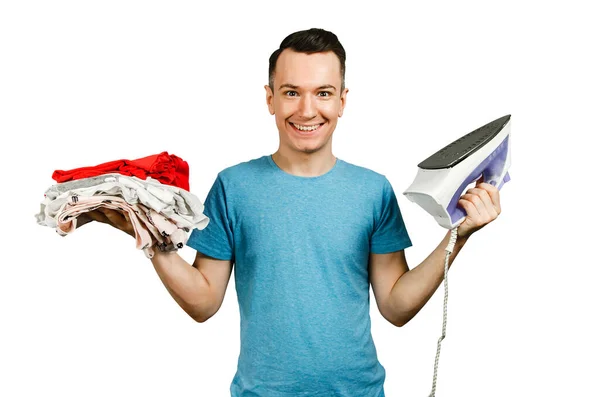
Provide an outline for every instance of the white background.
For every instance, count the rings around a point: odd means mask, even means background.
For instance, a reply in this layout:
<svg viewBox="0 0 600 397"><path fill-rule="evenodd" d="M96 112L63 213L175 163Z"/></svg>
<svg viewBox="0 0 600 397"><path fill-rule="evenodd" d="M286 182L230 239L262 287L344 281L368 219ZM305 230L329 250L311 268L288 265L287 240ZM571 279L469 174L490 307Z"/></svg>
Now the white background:
<svg viewBox="0 0 600 397"><path fill-rule="evenodd" d="M189 161L191 191L203 200L220 169L277 151L278 137L274 119L268 112L264 96L269 56L289 33L318 26L336 33L347 52L348 105L333 138L334 155L386 175L394 187L414 246L405 251L411 268L420 263L446 234L429 215L401 194L414 178L417 163L451 141L496 118L512 113L512 180L501 189L502 215L471 238L451 269L447 336L442 346L437 396L600 396L595 378L599 368L598 216L597 154L599 95L598 14L587 2L472 2L458 1L394 6L373 0L354 7L344 2L222 2L205 6L195 2L120 1L3 2L0 11L0 130L2 138L3 214L0 290L0 396L228 396L239 353L239 317L233 275L221 310L205 324L196 323L183 312L165 289L152 266L130 237L103 224L92 224L63 239L53 229L36 225L34 217L55 169L70 169L118 159L135 159L166 150ZM372 332L380 360L386 370L385 396L425 396L430 392L436 343L441 331L443 287L408 325L398 329L382 318L371 295ZM191 263L196 252L185 246L180 254Z"/></svg>

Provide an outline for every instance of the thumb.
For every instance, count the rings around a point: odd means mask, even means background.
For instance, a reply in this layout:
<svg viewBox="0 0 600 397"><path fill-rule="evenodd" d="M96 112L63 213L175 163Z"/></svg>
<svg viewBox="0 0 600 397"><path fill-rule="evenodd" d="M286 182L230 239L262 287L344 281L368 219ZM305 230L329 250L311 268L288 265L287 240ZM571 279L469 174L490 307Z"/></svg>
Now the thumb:
<svg viewBox="0 0 600 397"><path fill-rule="evenodd" d="M484 182L484 175L483 172L477 180L476 183L477 185Z"/></svg>

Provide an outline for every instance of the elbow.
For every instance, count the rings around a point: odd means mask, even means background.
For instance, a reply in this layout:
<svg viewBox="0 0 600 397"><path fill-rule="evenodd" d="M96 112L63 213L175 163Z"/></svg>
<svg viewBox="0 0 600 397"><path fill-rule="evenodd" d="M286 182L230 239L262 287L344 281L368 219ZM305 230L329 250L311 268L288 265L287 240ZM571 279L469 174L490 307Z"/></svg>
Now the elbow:
<svg viewBox="0 0 600 397"><path fill-rule="evenodd" d="M191 310L187 311L187 313L192 319L198 323L204 323L214 315L214 313L206 310L197 309L195 310Z"/></svg>
<svg viewBox="0 0 600 397"><path fill-rule="evenodd" d="M404 317L400 318L396 318L392 320L387 320L396 327L402 327L408 323L412 318L413 317Z"/></svg>
<svg viewBox="0 0 600 397"><path fill-rule="evenodd" d="M392 324L397 327L402 327L411 321L415 317L419 310L409 310L403 309L405 310L388 311L388 316L386 317L388 321Z"/></svg>
<svg viewBox="0 0 600 397"><path fill-rule="evenodd" d="M384 316L384 317L388 322L396 327L401 327L406 324L406 321L402 321L402 319L388 317Z"/></svg>
<svg viewBox="0 0 600 397"><path fill-rule="evenodd" d="M199 302L190 303L185 305L184 309L189 316L195 321L199 323L204 323L214 315L218 310L212 303L206 300L203 300Z"/></svg>
<svg viewBox="0 0 600 397"><path fill-rule="evenodd" d="M194 315L190 314L190 318L191 317L198 323L203 323L207 321L208 319L212 317L213 316L202 315L198 314Z"/></svg>
<svg viewBox="0 0 600 397"><path fill-rule="evenodd" d="M208 319L204 316L202 316L199 314L191 312L186 313L196 322L199 323L203 323Z"/></svg>
<svg viewBox="0 0 600 397"><path fill-rule="evenodd" d="M203 323L210 319L215 313L198 313L194 314L190 314L190 315L195 321L199 323Z"/></svg>
<svg viewBox="0 0 600 397"><path fill-rule="evenodd" d="M395 326L396 327L402 327L411 319L404 316L393 313L390 311L381 311L382 316L391 324Z"/></svg>

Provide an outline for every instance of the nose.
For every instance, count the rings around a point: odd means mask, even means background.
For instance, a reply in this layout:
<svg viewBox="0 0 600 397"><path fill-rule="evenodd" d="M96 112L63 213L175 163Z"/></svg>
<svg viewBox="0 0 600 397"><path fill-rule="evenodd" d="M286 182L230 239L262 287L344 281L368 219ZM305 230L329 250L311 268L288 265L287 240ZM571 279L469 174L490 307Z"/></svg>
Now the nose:
<svg viewBox="0 0 600 397"><path fill-rule="evenodd" d="M301 117L306 119L310 119L314 118L317 114L317 108L315 99L311 95L307 95L302 97L300 101L298 112Z"/></svg>

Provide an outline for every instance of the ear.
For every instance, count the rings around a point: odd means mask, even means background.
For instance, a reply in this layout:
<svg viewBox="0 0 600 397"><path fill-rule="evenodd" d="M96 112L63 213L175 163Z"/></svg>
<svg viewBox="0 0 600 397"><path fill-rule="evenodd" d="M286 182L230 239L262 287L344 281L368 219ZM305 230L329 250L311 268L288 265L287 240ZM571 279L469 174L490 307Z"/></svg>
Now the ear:
<svg viewBox="0 0 600 397"><path fill-rule="evenodd" d="M265 85L264 87L266 91L266 102L268 106L269 111L271 115L274 115L274 108L273 103L274 95L269 85Z"/></svg>
<svg viewBox="0 0 600 397"><path fill-rule="evenodd" d="M338 117L342 117L344 109L346 105L346 97L348 92L350 91L346 87L340 96L341 105L338 113Z"/></svg>

